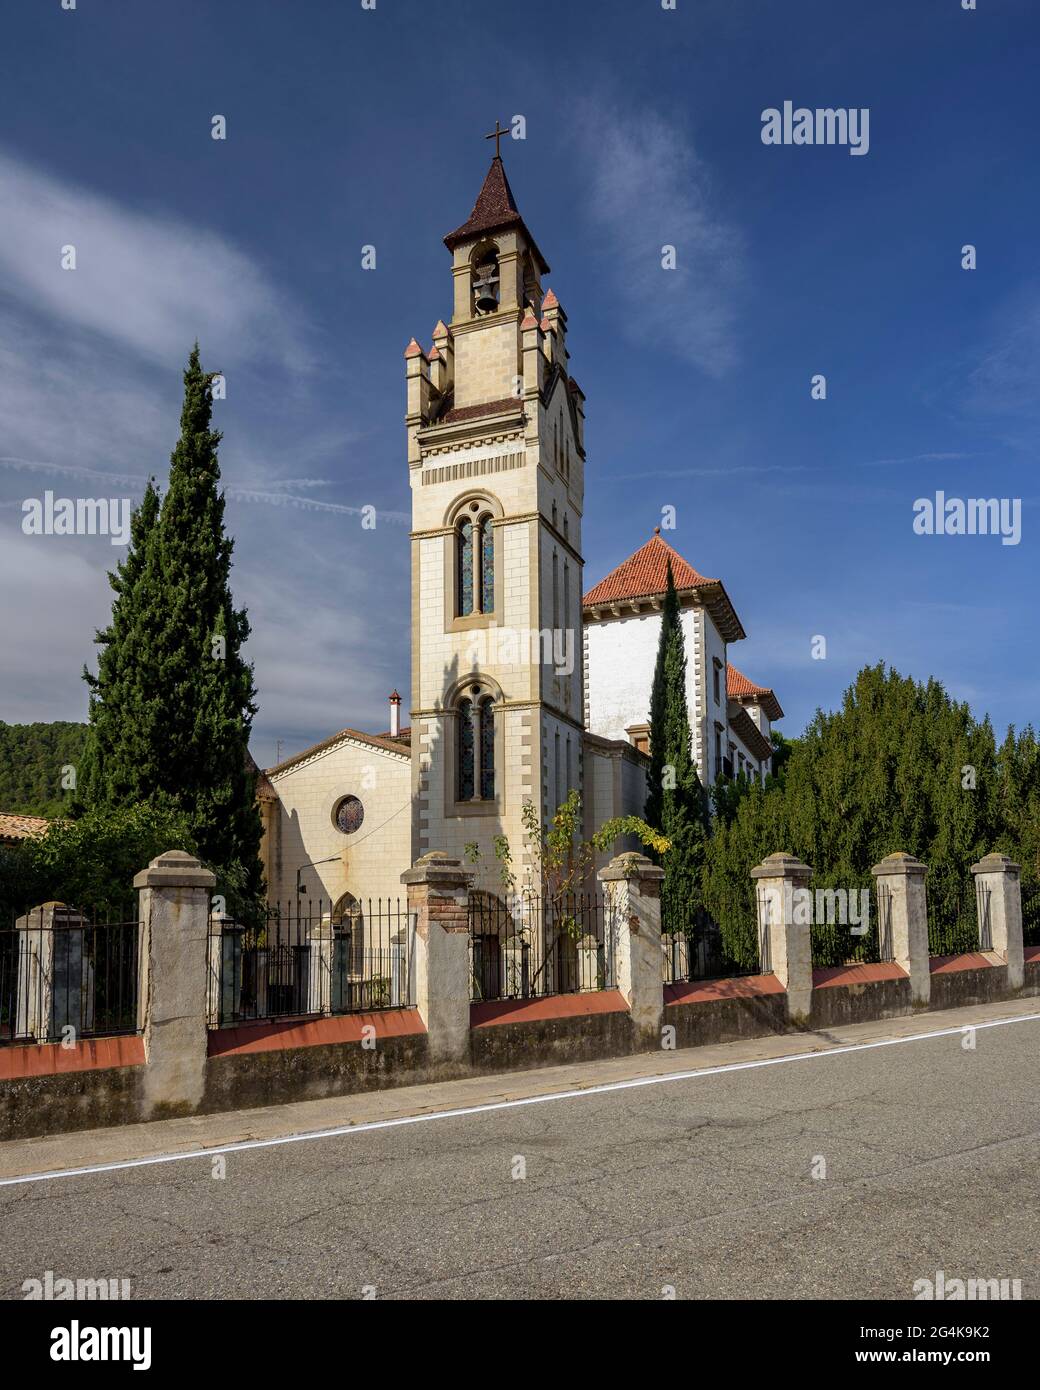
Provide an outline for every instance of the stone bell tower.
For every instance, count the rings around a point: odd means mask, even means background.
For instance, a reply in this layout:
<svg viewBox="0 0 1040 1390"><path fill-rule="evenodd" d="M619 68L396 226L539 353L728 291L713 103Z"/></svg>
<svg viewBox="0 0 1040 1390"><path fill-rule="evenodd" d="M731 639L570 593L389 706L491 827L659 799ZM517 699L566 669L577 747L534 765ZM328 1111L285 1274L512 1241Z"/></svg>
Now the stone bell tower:
<svg viewBox="0 0 1040 1390"><path fill-rule="evenodd" d="M452 317L435 325L429 350L413 338L406 349L408 460L412 493L412 662L413 858L434 849L461 856L467 843L477 841L494 878L493 837L507 835L518 875L523 867L523 803L530 799L543 824L573 787L581 790L583 682L581 530L584 468L584 397L569 372L565 314L554 293L542 289L549 267L519 211L497 151L469 219L443 239L452 256Z"/></svg>

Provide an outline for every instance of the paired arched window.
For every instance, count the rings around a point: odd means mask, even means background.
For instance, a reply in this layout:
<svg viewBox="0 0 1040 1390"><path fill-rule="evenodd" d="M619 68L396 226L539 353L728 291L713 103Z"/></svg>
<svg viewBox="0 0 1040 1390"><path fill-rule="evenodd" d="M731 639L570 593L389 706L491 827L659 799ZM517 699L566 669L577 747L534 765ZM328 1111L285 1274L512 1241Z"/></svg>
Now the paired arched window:
<svg viewBox="0 0 1040 1390"><path fill-rule="evenodd" d="M492 614L495 607L494 538L491 515L479 512L479 504L472 504L478 510L467 513L458 524L456 531L457 595L457 615L463 617L479 614Z"/></svg>
<svg viewBox="0 0 1040 1390"><path fill-rule="evenodd" d="M494 702L492 696L481 692L479 687L473 687L468 695L459 700L457 707L457 793L459 801L492 801L495 797L495 753Z"/></svg>

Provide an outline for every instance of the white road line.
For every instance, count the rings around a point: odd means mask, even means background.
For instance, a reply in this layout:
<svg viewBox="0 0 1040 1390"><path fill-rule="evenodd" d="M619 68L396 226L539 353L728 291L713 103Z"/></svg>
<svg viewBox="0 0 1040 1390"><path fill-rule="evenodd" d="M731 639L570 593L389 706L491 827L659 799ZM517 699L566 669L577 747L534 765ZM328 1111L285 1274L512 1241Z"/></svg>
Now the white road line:
<svg viewBox="0 0 1040 1390"><path fill-rule="evenodd" d="M319 1140L420 1123L454 1118L590 1096L802 1061L814 1060L966 1033L970 1030L980 1030L1040 1020L1040 1012L872 1042L839 1046L777 1057L631 1079L510 1100L342 1126L267 1139L240 1141L220 1146L0 1179L0 1187L62 1179L280 1146L293 1143Z"/></svg>

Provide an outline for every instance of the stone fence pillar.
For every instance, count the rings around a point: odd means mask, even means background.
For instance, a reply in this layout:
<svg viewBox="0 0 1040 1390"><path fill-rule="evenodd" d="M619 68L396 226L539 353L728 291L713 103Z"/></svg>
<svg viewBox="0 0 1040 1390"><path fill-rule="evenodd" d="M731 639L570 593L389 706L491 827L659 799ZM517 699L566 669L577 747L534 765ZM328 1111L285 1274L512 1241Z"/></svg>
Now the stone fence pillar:
<svg viewBox="0 0 1040 1390"><path fill-rule="evenodd" d="M209 900L216 876L185 851L174 850L158 856L134 878L134 887L139 890L139 917L142 924L140 1002L147 1065L144 1069L144 1120L194 1113L203 1099L206 1073L209 954Z"/></svg>
<svg viewBox="0 0 1040 1390"><path fill-rule="evenodd" d="M431 1061L462 1061L468 1059L470 1019L471 984L468 897L473 873L441 851L433 851L423 856L400 876L407 889L408 910L416 914L414 969L416 1004L428 1033Z"/></svg>
<svg viewBox="0 0 1040 1390"><path fill-rule="evenodd" d="M788 853L774 853L750 872L755 881L761 965L763 972L774 974L787 991L787 1010L789 1019L806 1020L811 1012L812 979L811 912L802 907L802 897L808 890L813 869Z"/></svg>
<svg viewBox="0 0 1040 1390"><path fill-rule="evenodd" d="M11 963L11 978L16 996L13 1036L20 1041L58 1041L69 1035L75 1041L81 1032L93 1027L94 988L93 963L89 947L90 922L74 908L52 900L36 907L16 921L15 956Z"/></svg>
<svg viewBox="0 0 1040 1390"><path fill-rule="evenodd" d="M970 868L975 879L981 947L1001 955L1006 962L1008 988L1012 990L1022 989L1024 980L1023 932L1020 867L1006 856L992 851Z"/></svg>
<svg viewBox="0 0 1040 1390"><path fill-rule="evenodd" d="M639 852L627 852L619 855L597 873L607 901L606 925L608 948L613 954L618 988L628 1002L634 1024L643 1042L652 1047L660 1047L664 1008L660 889L665 871Z"/></svg>
<svg viewBox="0 0 1040 1390"><path fill-rule="evenodd" d="M871 869L876 881L878 904L878 933L883 957L890 951L891 959L909 975L913 1003L926 1006L930 999L930 961L928 937L927 901L925 881L927 866L908 853L898 852L889 855Z"/></svg>

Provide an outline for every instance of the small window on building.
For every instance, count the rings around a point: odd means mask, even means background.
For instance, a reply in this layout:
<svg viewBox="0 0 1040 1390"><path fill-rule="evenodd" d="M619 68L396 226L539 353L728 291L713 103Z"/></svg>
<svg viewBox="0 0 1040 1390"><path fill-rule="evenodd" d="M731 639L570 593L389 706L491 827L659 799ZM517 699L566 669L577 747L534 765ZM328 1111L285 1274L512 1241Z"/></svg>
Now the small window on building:
<svg viewBox="0 0 1040 1390"><path fill-rule="evenodd" d="M713 684L714 700L717 705L721 705L721 678L722 664L717 658L713 658Z"/></svg>

